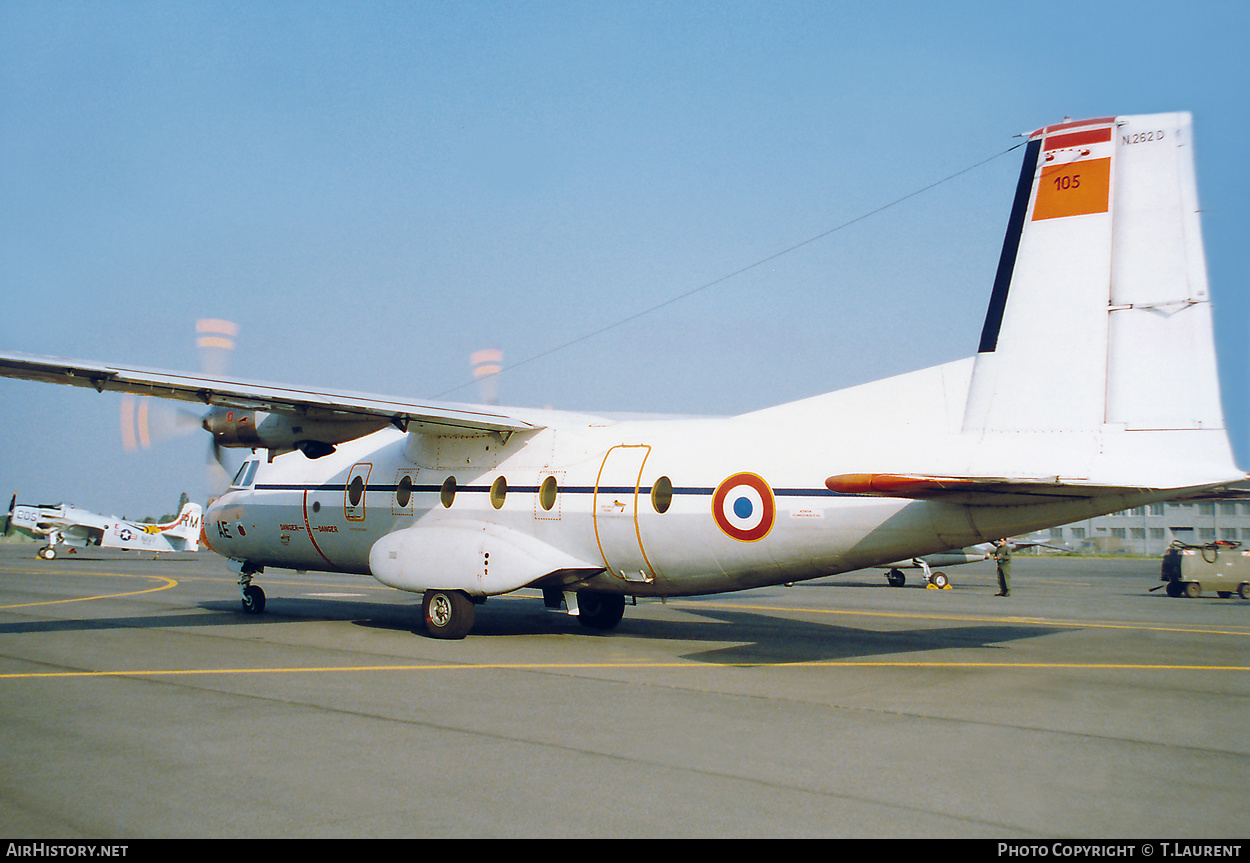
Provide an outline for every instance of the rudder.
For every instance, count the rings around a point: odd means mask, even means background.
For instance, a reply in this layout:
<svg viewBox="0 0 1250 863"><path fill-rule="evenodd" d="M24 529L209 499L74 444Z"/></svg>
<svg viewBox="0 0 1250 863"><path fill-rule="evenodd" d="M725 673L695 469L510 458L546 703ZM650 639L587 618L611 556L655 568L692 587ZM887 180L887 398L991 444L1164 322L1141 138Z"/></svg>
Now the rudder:
<svg viewBox="0 0 1250 863"><path fill-rule="evenodd" d="M1099 432L1107 430L1223 430L1192 153L1192 119L1187 112L1067 122L1033 131L1026 146L1024 162L974 369L963 426L967 432Z"/></svg>

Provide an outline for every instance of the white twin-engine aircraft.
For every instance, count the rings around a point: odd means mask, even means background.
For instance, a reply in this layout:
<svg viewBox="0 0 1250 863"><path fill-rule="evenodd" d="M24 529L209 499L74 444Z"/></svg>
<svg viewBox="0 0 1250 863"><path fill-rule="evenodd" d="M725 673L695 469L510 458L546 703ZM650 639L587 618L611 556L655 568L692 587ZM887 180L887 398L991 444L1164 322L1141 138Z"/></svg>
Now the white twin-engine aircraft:
<svg viewBox="0 0 1250 863"><path fill-rule="evenodd" d="M821 577L1001 538L1221 486L1245 478L1233 462L1221 412L1195 182L1190 115L1175 113L1066 122L1031 132L976 357L731 418L627 421L555 411L425 403L323 392L12 354L0 354L0 368L9 376L191 400L214 406L204 423L220 443L269 449L246 460L231 488L206 513L206 541L238 566L245 609L261 612L265 594L251 581L267 566L366 573L397 589L422 593L427 632L452 639L470 631L476 606L492 596L532 587L594 629L617 625L627 598L709 594ZM1058 390L1063 399L1026 399L1018 394Z"/></svg>
<svg viewBox="0 0 1250 863"><path fill-rule="evenodd" d="M15 492L5 519L3 532L6 536L14 530L46 539L46 544L37 551L38 557L49 561L57 557L57 545L64 545L73 548L99 547L168 553L198 550L202 526L202 508L196 503L185 503L178 516L171 522L159 524L132 521L101 515L68 504L18 505Z"/></svg>

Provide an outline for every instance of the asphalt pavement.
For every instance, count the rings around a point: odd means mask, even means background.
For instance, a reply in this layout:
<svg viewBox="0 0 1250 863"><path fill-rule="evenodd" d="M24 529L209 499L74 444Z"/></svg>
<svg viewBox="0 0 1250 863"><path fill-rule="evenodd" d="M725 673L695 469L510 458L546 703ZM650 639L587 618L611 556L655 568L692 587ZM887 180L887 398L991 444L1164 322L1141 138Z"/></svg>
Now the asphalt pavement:
<svg viewBox="0 0 1250 863"><path fill-rule="evenodd" d="M475 630L465 641L436 641L421 633L419 596L390 590L367 577L271 570L258 579L269 596L265 615L243 615L233 577L211 552L162 557L96 550L37 561L33 544L5 543L0 555L0 836L63 839L238 837L823 837L1230 839L1243 836L1250 775L1250 602L1234 597L1169 598L1160 589L1158 560L1015 556L1011 597L997 598L992 562L950 568L951 590L888 586L878 570L706 598L638 601L615 631L597 634L546 608L536 591L492 599L478 610Z"/></svg>

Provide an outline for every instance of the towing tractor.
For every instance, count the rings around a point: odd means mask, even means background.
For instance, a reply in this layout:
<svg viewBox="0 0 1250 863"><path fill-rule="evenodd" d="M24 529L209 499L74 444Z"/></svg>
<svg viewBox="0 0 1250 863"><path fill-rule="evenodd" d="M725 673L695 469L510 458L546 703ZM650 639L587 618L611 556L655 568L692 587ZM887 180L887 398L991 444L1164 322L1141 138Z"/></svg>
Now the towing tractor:
<svg viewBox="0 0 1250 863"><path fill-rule="evenodd" d="M1176 540L1162 557L1161 580L1165 582L1167 595L1173 597L1196 597L1212 592L1224 599L1236 594L1244 599L1250 599L1250 550L1243 549L1240 542L1221 540L1197 547Z"/></svg>

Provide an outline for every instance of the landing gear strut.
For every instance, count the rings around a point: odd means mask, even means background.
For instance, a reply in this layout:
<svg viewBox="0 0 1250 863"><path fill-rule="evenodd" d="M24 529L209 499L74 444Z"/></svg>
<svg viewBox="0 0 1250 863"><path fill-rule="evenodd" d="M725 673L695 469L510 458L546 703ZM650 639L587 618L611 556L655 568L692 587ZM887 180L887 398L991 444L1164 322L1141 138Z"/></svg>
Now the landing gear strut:
<svg viewBox="0 0 1250 863"><path fill-rule="evenodd" d="M47 536L47 544L39 549L37 553L38 557L45 560L51 560L55 559L57 555L56 546L61 540L61 534L59 530L52 530Z"/></svg>
<svg viewBox="0 0 1250 863"><path fill-rule="evenodd" d="M920 568L927 586L939 589L947 588L950 584L949 579L943 572L933 571L926 561L920 558L914 558L911 563ZM891 568L886 575L887 583L893 587L900 587L904 586L906 579L904 574L899 568Z"/></svg>
<svg viewBox="0 0 1250 863"><path fill-rule="evenodd" d="M578 620L582 625L592 629L605 630L614 628L622 619L625 605L625 595L584 590L577 592Z"/></svg>
<svg viewBox="0 0 1250 863"><path fill-rule="evenodd" d="M240 571L239 583L242 594L242 607L245 612L251 614L259 614L263 612L265 607L265 593L260 587L252 584L253 576L263 571L263 567L258 567L251 564L245 563Z"/></svg>

